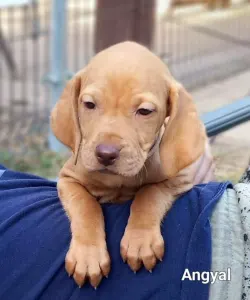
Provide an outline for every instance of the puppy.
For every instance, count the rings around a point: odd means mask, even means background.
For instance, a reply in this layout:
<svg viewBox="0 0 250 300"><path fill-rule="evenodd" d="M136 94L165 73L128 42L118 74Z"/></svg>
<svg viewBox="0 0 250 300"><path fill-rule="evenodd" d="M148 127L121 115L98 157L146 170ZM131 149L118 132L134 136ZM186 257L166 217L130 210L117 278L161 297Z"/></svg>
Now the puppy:
<svg viewBox="0 0 250 300"><path fill-rule="evenodd" d="M121 244L121 258L128 263L135 273L143 264L147 270L151 271L158 260L162 260L164 253L164 243L160 229L161 221L179 195L191 189L194 184L205 182L213 178L212 159L204 126L200 120L191 97L183 87L172 77L164 63L146 48L134 42L123 42L115 45L97 54L84 69L77 73L73 79L69 81L60 99L52 111L51 120L52 130L58 139L72 150L72 155L60 171L58 185L59 196L71 223L72 240L66 258L66 269L69 275L73 275L75 281L81 288L87 277L95 289L99 284L103 276L107 277L110 270L110 260L106 245L105 237L104 220L100 203L109 202L117 202L121 203L134 197L128 222Z"/></svg>

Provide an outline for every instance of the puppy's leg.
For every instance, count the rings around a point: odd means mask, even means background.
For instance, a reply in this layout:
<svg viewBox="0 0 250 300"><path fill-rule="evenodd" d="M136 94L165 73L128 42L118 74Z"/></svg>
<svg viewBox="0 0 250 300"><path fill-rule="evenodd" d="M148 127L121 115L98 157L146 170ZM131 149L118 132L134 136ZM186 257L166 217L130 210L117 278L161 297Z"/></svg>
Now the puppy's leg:
<svg viewBox="0 0 250 300"><path fill-rule="evenodd" d="M162 237L160 228L161 222L164 216L169 209L176 198L164 184L162 183L156 184L148 185L139 190L132 204L129 220L123 237L121 243L121 253L123 260L127 262L133 271L135 272L140 268L142 263L144 264L145 268L151 272L158 260L162 260L164 253L164 242Z"/></svg>
<svg viewBox="0 0 250 300"><path fill-rule="evenodd" d="M58 186L59 195L62 203L68 215L71 222L71 227L72 237L69 250L66 256L65 266L69 276L73 275L75 282L81 287L84 283L86 278L88 277L92 286L96 288L99 284L103 275L107 276L110 269L110 259L107 251L104 226L104 220L101 207L94 197L89 194L85 188L71 178L66 177L59 179Z"/></svg>

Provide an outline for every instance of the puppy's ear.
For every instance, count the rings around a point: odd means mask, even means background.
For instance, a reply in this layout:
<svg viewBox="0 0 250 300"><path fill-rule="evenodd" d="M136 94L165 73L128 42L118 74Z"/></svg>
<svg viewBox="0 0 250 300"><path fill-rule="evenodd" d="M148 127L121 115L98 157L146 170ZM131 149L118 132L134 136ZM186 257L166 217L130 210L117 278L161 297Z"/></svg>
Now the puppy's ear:
<svg viewBox="0 0 250 300"><path fill-rule="evenodd" d="M75 75L67 84L59 100L53 109L51 115L51 127L53 132L57 139L65 145L70 148L75 155L77 160L78 151L80 146L81 138L82 138L81 133L78 114L78 101L81 89L82 78L83 70Z"/></svg>
<svg viewBox="0 0 250 300"><path fill-rule="evenodd" d="M177 82L173 82L170 89L167 104L167 117L169 117L160 146L160 156L164 171L168 178L176 176L178 172L192 163L201 155L204 150L206 137L205 128L203 124L200 120L193 101L190 94Z"/></svg>

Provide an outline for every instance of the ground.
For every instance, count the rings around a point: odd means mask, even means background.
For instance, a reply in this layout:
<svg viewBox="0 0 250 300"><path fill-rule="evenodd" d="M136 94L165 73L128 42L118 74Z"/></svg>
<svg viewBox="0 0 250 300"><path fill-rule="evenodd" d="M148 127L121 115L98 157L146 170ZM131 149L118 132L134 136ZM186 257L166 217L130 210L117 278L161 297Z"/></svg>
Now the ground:
<svg viewBox="0 0 250 300"><path fill-rule="evenodd" d="M250 122L246 122L216 137L215 141L212 145L213 152L216 160L216 174L218 179L229 179L235 182L237 181L250 161ZM250 75L250 71L247 71L231 78L208 86L195 91L192 94L196 102L198 110L200 114L216 109L224 105L231 103L235 100L250 94L250 86L249 81Z"/></svg>

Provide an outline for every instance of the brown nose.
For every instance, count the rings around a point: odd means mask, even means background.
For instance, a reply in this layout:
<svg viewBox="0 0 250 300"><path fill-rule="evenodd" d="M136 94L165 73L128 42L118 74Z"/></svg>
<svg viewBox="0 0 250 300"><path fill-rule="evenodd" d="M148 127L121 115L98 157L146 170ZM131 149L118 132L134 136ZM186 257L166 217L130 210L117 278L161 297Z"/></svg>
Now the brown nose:
<svg viewBox="0 0 250 300"><path fill-rule="evenodd" d="M105 166L112 165L119 156L119 149L114 146L114 145L105 144L101 144L96 147L96 156L99 162L100 163Z"/></svg>

